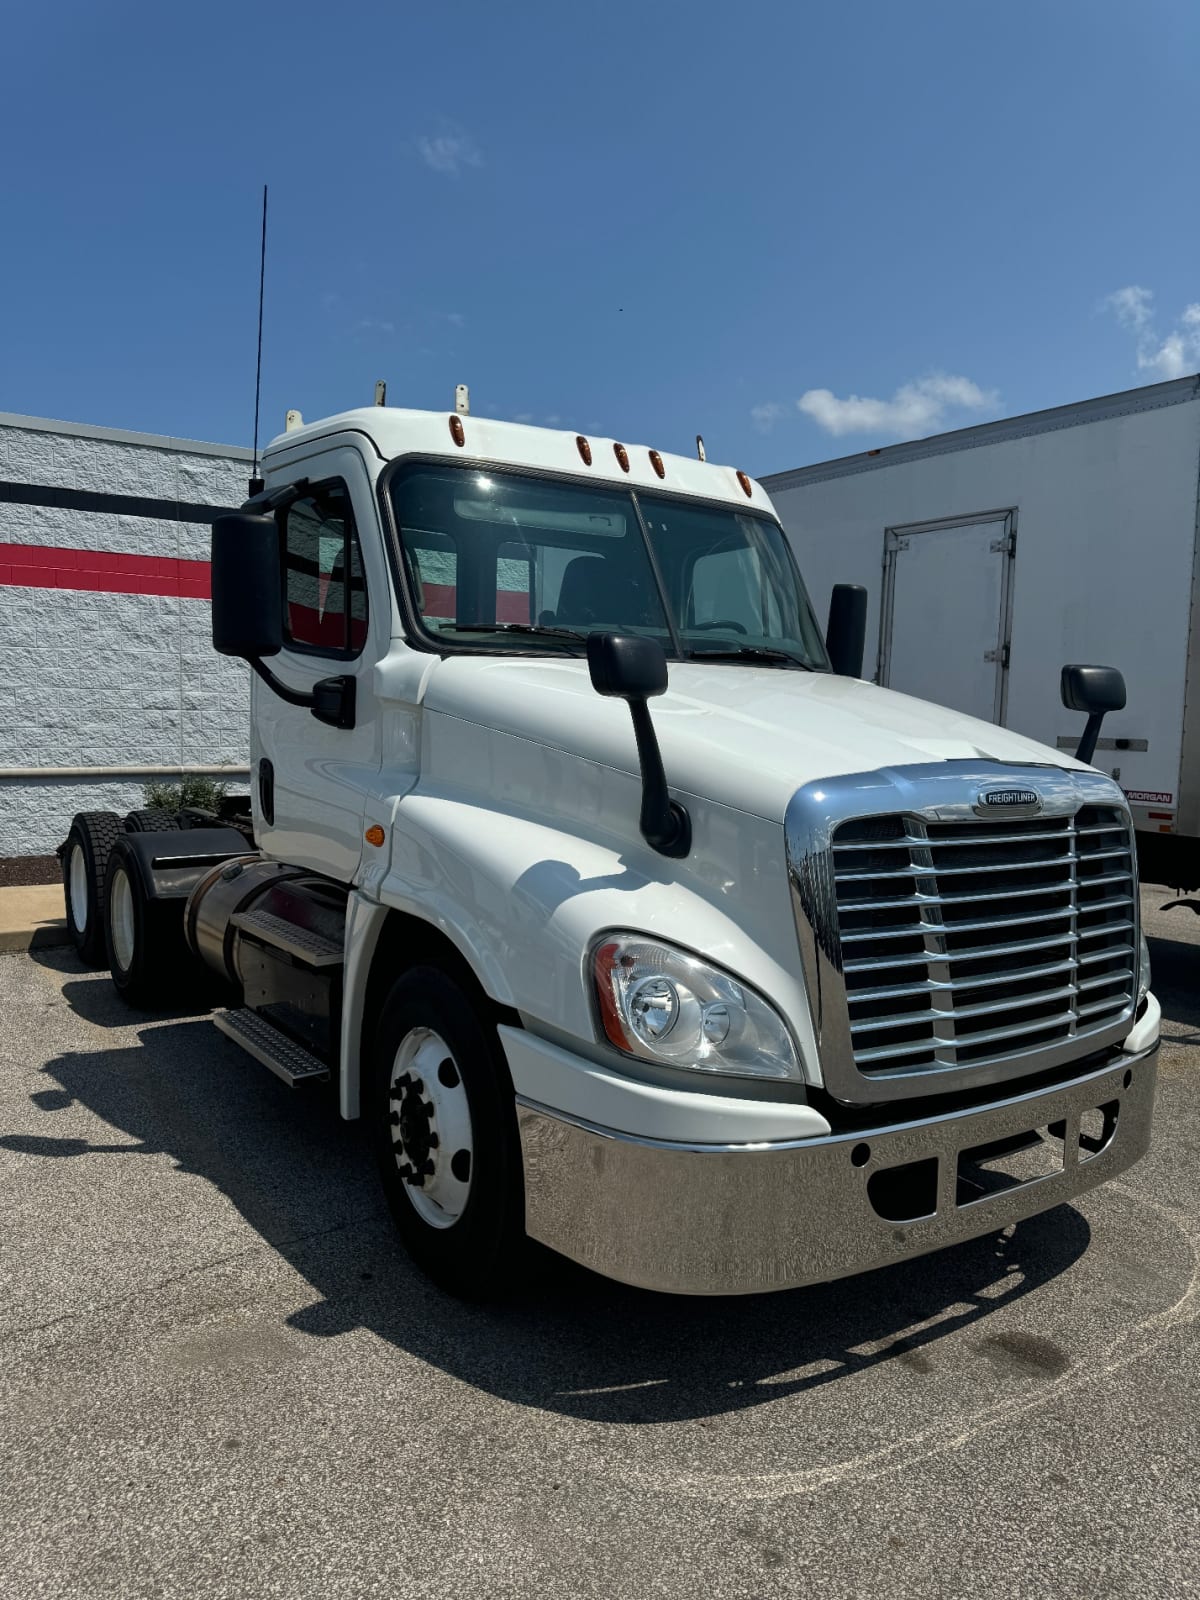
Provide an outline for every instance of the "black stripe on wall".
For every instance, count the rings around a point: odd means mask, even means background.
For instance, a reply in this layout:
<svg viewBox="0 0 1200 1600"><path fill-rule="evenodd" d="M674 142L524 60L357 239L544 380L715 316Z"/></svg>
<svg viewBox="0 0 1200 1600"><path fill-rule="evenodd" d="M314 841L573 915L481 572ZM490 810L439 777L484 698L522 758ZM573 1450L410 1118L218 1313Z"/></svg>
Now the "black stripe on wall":
<svg viewBox="0 0 1200 1600"><path fill-rule="evenodd" d="M18 483L0 480L0 504L30 505L85 512L110 513L159 520L210 525L216 517L239 508L206 505L134 495L118 494L53 486Z"/></svg>

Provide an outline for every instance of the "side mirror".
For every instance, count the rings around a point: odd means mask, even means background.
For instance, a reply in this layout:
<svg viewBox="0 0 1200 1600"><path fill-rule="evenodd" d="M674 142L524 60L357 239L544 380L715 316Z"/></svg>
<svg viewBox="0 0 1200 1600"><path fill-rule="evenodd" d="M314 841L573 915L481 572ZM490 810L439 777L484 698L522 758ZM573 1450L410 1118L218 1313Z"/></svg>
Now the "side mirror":
<svg viewBox="0 0 1200 1600"><path fill-rule="evenodd" d="M651 638L594 631L587 638L587 656L592 685L598 694L627 701L632 717L642 779L641 832L652 848L669 857L680 858L689 854L692 824L685 808L670 800L660 751L647 701L666 692L668 684L667 660L661 646Z"/></svg>
<svg viewBox="0 0 1200 1600"><path fill-rule="evenodd" d="M216 517L212 527L211 564L212 605L211 618L213 646L219 653L251 660L279 653L282 646L282 586L278 529L273 517L241 512Z"/></svg>
<svg viewBox="0 0 1200 1600"><path fill-rule="evenodd" d="M641 636L594 632L587 638L587 655L592 686L599 695L631 700L661 696L668 688L668 671L666 658L662 648L655 640Z"/></svg>
<svg viewBox="0 0 1200 1600"><path fill-rule="evenodd" d="M211 551L212 637L214 648L223 654L244 659L274 693L289 704L309 709L318 720L346 730L356 726L356 680L351 676L330 677L315 683L311 691L295 690L283 682L264 664L263 658L279 654L283 643L281 556L278 528L273 516L242 511L217 517L213 522Z"/></svg>
<svg viewBox="0 0 1200 1600"><path fill-rule="evenodd" d="M831 596L826 636L826 645L834 674L861 678L865 649L868 592L864 586L843 583L834 585Z"/></svg>
<svg viewBox="0 0 1200 1600"><path fill-rule="evenodd" d="M1089 765L1093 759L1103 718L1107 712L1123 709L1127 702L1125 681L1120 671L1111 667L1071 664L1063 666L1061 676L1061 698L1065 709L1087 713L1088 720L1076 751L1076 758Z"/></svg>

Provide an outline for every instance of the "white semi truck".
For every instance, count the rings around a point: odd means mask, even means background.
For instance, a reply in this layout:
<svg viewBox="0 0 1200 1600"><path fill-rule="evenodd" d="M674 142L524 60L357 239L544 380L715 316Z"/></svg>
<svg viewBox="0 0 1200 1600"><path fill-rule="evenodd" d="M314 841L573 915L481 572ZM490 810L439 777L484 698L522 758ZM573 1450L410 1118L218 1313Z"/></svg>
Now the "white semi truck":
<svg viewBox="0 0 1200 1600"><path fill-rule="evenodd" d="M253 668L253 790L245 815L122 831L115 818L76 818L63 861L81 949L102 924L113 983L135 1005L159 1004L202 968L223 985L217 1026L291 1085L333 1078L342 1117L367 1119L390 1208L409 1251L443 1285L481 1295L512 1282L529 1237L618 1280L684 1293L751 1292L834 1279L1002 1228L1121 1172L1150 1140L1159 1023L1140 926L1133 835L1122 789L1080 760L993 725L861 682L862 595L839 589L824 639L768 494L741 471L607 440L447 414L372 407L293 427L267 448L259 492L213 527L214 646ZM1107 669L1068 669L1064 681L1092 739L1121 686Z"/></svg>
<svg viewBox="0 0 1200 1600"><path fill-rule="evenodd" d="M1135 820L1144 879L1195 890L1200 879L1200 378L1189 377L866 452L770 476L765 481L818 605L835 582L870 583L875 681L1012 728L1061 751L1075 748L1076 732L1051 691L1061 661L1113 659L1129 685L1129 706L1107 723L1098 761L1124 788Z"/></svg>

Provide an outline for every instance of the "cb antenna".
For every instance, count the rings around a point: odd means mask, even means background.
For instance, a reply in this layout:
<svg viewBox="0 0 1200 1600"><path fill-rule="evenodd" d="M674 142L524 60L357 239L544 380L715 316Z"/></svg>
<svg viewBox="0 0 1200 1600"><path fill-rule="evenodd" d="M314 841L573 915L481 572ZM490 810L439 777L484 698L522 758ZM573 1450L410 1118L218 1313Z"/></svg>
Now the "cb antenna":
<svg viewBox="0 0 1200 1600"><path fill-rule="evenodd" d="M263 314L264 302L268 188L263 186L260 268L255 394L253 460L253 475L249 482L250 497L263 493L265 482L259 474L259 453L258 449L261 384Z"/></svg>

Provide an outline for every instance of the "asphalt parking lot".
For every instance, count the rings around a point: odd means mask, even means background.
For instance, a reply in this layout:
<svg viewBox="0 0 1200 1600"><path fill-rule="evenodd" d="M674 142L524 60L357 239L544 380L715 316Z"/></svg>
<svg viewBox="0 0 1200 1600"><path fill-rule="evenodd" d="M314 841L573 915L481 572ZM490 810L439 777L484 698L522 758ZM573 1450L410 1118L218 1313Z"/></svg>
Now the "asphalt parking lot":
<svg viewBox="0 0 1200 1600"><path fill-rule="evenodd" d="M396 1250L358 1129L338 1122L328 1098L291 1093L199 1018L138 1016L64 950L0 958L0 1595L7 1596L426 1596L847 1596L1184 1595L1200 1590L1200 1279L1199 918L1158 909L1168 892L1147 887L1143 903L1166 1024L1154 1151L1120 1181L1004 1235L838 1285L749 1300L676 1300L619 1287L567 1266L548 1270L525 1301L499 1309L460 1306L431 1288Z"/></svg>

